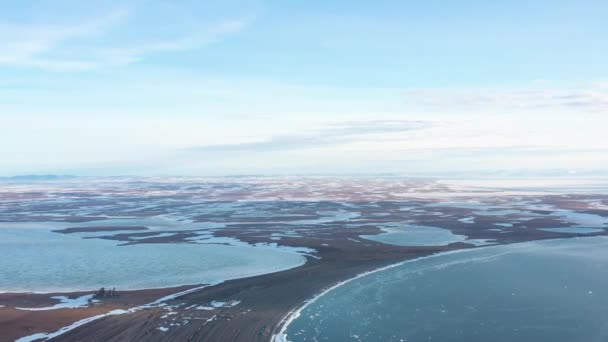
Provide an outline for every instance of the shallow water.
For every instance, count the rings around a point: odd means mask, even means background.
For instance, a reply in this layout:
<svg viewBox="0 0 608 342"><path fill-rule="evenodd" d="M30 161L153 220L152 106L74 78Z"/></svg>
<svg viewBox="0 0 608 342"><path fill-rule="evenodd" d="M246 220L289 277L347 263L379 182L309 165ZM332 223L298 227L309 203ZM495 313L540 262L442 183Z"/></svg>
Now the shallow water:
<svg viewBox="0 0 608 342"><path fill-rule="evenodd" d="M526 243L491 247L441 255L409 262L397 267L356 279L326 294L304 309L287 329L288 340L296 342L305 341L492 341L542 341L569 342L574 341L599 342L608 340L608 237L591 237Z"/></svg>
<svg viewBox="0 0 608 342"><path fill-rule="evenodd" d="M573 211L565 210L558 210L551 215L559 217L562 219L570 223L578 225L582 225L590 227L605 227L608 223L608 218L600 216L595 214L583 213Z"/></svg>
<svg viewBox="0 0 608 342"><path fill-rule="evenodd" d="M395 223L395 224L382 226L384 233L376 235L361 235L360 237L370 240L394 245L407 246L437 246L446 245L455 242L466 242L467 236L454 234L450 230L441 228L406 224Z"/></svg>
<svg viewBox="0 0 608 342"><path fill-rule="evenodd" d="M0 250L2 254L0 261L0 292L58 292L80 290L92 290L101 287L115 287L120 290L165 287L189 284L201 284L216 283L224 280L273 272L301 265L305 262L305 258L295 253L286 252L276 248L261 248L207 244L144 244L124 246L117 246L118 242L98 239L82 239L82 234L64 234L54 233L46 229L6 229L0 229Z"/></svg>
<svg viewBox="0 0 608 342"><path fill-rule="evenodd" d="M598 228L573 227L559 227L557 228L540 228L539 230L554 232L562 233L583 234L599 233L604 231L604 229Z"/></svg>

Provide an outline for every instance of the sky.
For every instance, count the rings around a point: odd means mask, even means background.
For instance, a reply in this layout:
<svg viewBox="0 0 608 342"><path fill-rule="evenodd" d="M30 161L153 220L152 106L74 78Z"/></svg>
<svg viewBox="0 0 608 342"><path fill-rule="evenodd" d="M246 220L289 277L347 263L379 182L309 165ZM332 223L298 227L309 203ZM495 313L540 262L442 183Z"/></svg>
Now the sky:
<svg viewBox="0 0 608 342"><path fill-rule="evenodd" d="M0 176L42 173L64 173L82 175L178 175L394 173L425 175L490 172L547 172L558 169L573 173L608 171L608 33L608 1L522 0L500 1L462 0L357 1L353 0L315 1L158 1L136 0L106 1L21 0L0 3Z"/></svg>

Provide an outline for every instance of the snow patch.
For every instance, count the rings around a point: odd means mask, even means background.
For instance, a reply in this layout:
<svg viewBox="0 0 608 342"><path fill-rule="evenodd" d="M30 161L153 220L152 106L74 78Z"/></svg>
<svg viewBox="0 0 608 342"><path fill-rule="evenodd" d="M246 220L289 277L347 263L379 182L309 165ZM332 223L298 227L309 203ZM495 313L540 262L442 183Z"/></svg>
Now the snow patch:
<svg viewBox="0 0 608 342"><path fill-rule="evenodd" d="M33 311L44 311L61 309L70 308L80 308L87 307L93 299L94 295L90 294L91 295L86 295L71 299L66 296L54 296L50 298L56 299L60 301L60 303L54 305L49 307L33 308L29 308L17 307L16 309L20 310Z"/></svg>

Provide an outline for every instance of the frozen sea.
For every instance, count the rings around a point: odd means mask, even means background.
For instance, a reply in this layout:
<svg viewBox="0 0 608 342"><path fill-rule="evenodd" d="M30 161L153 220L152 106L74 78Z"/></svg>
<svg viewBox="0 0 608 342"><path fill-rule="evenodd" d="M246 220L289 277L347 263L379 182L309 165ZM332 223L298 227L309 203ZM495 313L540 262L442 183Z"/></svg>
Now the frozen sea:
<svg viewBox="0 0 608 342"><path fill-rule="evenodd" d="M504 245L442 254L407 262L395 267L355 279L325 294L303 309L298 317L287 328L287 339L294 342L307 341L459 341L483 342L492 341L504 341L603 342L608 340L608 237L588 237Z"/></svg>

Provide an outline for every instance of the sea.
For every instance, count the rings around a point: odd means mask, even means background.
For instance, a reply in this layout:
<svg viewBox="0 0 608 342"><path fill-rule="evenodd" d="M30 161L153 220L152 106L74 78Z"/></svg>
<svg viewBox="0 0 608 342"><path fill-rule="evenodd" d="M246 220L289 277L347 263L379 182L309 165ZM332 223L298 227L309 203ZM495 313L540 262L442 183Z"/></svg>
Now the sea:
<svg viewBox="0 0 608 342"><path fill-rule="evenodd" d="M287 340L295 342L306 341L465 341L473 342L502 341L604 342L608 340L608 237L585 237L493 246L459 252L453 252L419 259L353 280L328 292L304 308L286 330Z"/></svg>

